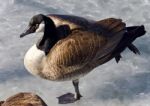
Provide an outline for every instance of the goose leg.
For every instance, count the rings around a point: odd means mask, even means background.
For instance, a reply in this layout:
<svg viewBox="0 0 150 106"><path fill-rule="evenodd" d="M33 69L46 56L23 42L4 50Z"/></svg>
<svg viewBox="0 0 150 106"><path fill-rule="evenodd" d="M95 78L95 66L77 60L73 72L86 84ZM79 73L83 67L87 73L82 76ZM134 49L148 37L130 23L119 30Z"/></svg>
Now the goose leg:
<svg viewBox="0 0 150 106"><path fill-rule="evenodd" d="M76 100L81 100L79 99L83 96L80 94L79 87L79 80L77 79L78 80L73 80L72 82L75 89L76 96Z"/></svg>
<svg viewBox="0 0 150 106"><path fill-rule="evenodd" d="M79 91L79 80L77 79L78 80L73 80L72 82L75 89L76 97L75 99L74 94L70 93L67 93L56 98L58 98L58 103L60 104L64 104L73 103L77 101L78 99L79 101L81 97L82 97Z"/></svg>

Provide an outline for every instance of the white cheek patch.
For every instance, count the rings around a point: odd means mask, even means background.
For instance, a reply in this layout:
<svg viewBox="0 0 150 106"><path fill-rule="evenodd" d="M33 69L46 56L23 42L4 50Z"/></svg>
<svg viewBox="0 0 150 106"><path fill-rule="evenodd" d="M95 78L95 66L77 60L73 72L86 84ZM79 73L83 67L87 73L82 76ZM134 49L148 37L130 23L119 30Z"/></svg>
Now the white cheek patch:
<svg viewBox="0 0 150 106"><path fill-rule="evenodd" d="M45 26L44 22L42 22L36 30L36 32L44 32Z"/></svg>

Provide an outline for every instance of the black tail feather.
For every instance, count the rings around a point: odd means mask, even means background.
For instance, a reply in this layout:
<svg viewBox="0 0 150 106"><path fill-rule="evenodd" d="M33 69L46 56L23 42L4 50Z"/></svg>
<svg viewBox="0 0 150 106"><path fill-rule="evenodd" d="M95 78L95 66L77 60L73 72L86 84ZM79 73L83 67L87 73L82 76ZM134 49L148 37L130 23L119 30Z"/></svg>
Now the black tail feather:
<svg viewBox="0 0 150 106"><path fill-rule="evenodd" d="M136 54L140 54L140 52L132 43L135 39L139 37L144 35L146 33L145 28L142 24L141 26L137 26L127 27L126 29L127 31L124 35L122 39L116 48L113 53L114 57L115 58L117 63L120 61L121 55L120 56L121 52L122 52L128 47L132 52Z"/></svg>
<svg viewBox="0 0 150 106"><path fill-rule="evenodd" d="M133 53L141 55L140 54L140 50L139 52L138 48L135 48L137 47L132 44L131 44L129 45L128 46L128 47Z"/></svg>
<svg viewBox="0 0 150 106"><path fill-rule="evenodd" d="M135 40L136 38L141 36L145 34L146 33L145 28L142 24L141 26L137 26L127 27L126 30L127 28L127 33L129 37L129 39L131 39Z"/></svg>
<svg viewBox="0 0 150 106"><path fill-rule="evenodd" d="M118 55L115 56L115 59L117 63L119 62L122 57L119 53Z"/></svg>

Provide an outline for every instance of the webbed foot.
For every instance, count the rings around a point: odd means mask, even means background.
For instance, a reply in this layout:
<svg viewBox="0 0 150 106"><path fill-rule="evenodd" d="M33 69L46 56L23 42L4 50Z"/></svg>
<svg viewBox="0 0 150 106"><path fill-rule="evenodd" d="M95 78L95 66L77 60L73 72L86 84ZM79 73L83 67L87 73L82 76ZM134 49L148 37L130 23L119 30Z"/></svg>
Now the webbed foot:
<svg viewBox="0 0 150 106"><path fill-rule="evenodd" d="M62 95L56 98L58 98L58 103L61 104L66 104L73 103L79 100L81 100L79 99L83 96L79 94L78 93L76 98L75 99L75 95L71 93L67 93L63 95Z"/></svg>

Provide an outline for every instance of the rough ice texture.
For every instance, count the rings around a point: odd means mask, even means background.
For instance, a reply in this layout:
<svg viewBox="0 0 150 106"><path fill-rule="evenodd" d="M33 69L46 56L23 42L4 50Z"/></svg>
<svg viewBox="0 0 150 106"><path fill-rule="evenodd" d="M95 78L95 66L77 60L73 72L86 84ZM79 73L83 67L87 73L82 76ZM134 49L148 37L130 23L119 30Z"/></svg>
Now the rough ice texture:
<svg viewBox="0 0 150 106"><path fill-rule="evenodd" d="M57 82L47 81L33 76L28 73L25 69L23 65L23 58L28 48L36 42L36 39L42 34L34 35L36 34L29 35L22 39L19 38L19 34L23 32L27 25L30 18L34 15L40 13L47 14L51 13L66 14L72 14L81 16L93 19L100 20L104 18L112 17L121 18L129 25L139 25L144 24L147 30L147 34L134 42L141 52L141 55L135 55L127 50L122 54L123 58L118 65L115 61L115 59L99 67L94 70L89 74L80 80L80 88L81 92L84 97L79 101L73 104L65 105L68 106L150 106L150 67L149 63L150 59L150 46L149 48L150 40L149 34L150 28L150 0L4 0L0 0L0 100L3 100L10 96L19 92L32 92L37 94L41 96L49 106L59 106L56 97L57 97L67 92L74 92L71 82Z"/></svg>

